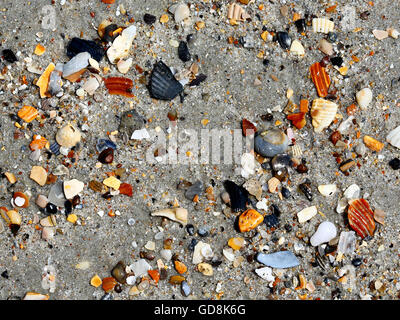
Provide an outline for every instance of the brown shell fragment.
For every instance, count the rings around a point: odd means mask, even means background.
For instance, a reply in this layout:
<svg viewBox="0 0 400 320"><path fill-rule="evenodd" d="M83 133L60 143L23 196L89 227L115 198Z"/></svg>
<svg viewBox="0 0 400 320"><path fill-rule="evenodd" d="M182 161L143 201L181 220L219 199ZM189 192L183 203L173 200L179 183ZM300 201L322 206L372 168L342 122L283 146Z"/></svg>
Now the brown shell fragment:
<svg viewBox="0 0 400 320"><path fill-rule="evenodd" d="M243 135L245 136L254 135L257 130L254 124L248 120L247 119L243 119L242 122L242 127Z"/></svg>
<svg viewBox="0 0 400 320"><path fill-rule="evenodd" d="M131 98L135 96L131 93L131 91L133 87L133 81L130 79L122 77L110 77L105 79L104 78L104 82L106 87L111 95L120 95Z"/></svg>
<svg viewBox="0 0 400 320"><path fill-rule="evenodd" d="M321 65L319 62L313 64L310 68L311 76L313 82L317 90L319 96L323 98L327 96L328 94L328 90L331 82L329 76L325 70Z"/></svg>
<svg viewBox="0 0 400 320"><path fill-rule="evenodd" d="M363 139L364 143L369 149L374 151L379 152L384 148L384 143L381 142L371 137L366 135Z"/></svg>
<svg viewBox="0 0 400 320"><path fill-rule="evenodd" d="M305 113L303 112L299 112L301 113L294 113L287 116L287 119L290 120L295 127L300 130L301 129L306 125Z"/></svg>
<svg viewBox="0 0 400 320"><path fill-rule="evenodd" d="M102 280L102 286L103 290L107 293L112 291L117 284L117 280L113 277L107 277Z"/></svg>
<svg viewBox="0 0 400 320"><path fill-rule="evenodd" d="M371 209L368 202L364 199L355 199L350 201L349 202L348 213L348 217L349 223L351 227L360 237L364 238L367 236L373 236L375 230L374 213Z"/></svg>
<svg viewBox="0 0 400 320"><path fill-rule="evenodd" d="M248 209L240 215L238 223L240 232L246 232L251 230L255 228L264 221L264 217L254 209Z"/></svg>

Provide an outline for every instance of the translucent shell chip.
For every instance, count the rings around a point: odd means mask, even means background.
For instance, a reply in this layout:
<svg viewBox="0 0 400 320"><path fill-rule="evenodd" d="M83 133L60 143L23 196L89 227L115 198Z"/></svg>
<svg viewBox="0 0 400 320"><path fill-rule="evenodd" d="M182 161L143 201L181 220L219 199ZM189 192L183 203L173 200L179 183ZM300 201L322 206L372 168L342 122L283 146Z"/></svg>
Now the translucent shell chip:
<svg viewBox="0 0 400 320"><path fill-rule="evenodd" d="M322 132L322 130L328 127L334 119L337 112L338 106L333 102L319 98L314 100L311 109L312 123L314 127L315 132Z"/></svg>
<svg viewBox="0 0 400 320"><path fill-rule="evenodd" d="M328 94L328 90L331 82L329 76L325 70L321 65L319 62L313 64L310 68L311 77L314 84L317 90L319 96L323 98L327 96Z"/></svg>
<svg viewBox="0 0 400 320"><path fill-rule="evenodd" d="M351 227L360 237L364 238L367 236L373 236L375 229L374 214L370 207L368 202L364 199L355 199L350 201L349 202L348 213L348 217L349 223Z"/></svg>
<svg viewBox="0 0 400 320"><path fill-rule="evenodd" d="M400 149L400 126L397 127L391 131L389 133L386 139L386 141L392 145L393 146Z"/></svg>
<svg viewBox="0 0 400 320"><path fill-rule="evenodd" d="M314 18L312 21L313 32L321 32L326 34L333 31L334 29L334 22L333 22L326 18Z"/></svg>

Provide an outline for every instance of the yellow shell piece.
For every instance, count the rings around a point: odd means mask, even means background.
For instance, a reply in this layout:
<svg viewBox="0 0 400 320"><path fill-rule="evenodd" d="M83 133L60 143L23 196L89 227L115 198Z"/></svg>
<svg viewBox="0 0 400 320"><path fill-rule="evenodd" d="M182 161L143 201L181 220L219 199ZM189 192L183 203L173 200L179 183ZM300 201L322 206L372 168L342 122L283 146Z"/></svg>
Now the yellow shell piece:
<svg viewBox="0 0 400 320"><path fill-rule="evenodd" d="M118 190L121 184L121 181L115 177L113 176L111 176L103 181L103 184L109 187L115 189L113 190Z"/></svg>
<svg viewBox="0 0 400 320"><path fill-rule="evenodd" d="M55 69L55 65L52 63L50 63L38 80L36 84L40 89L40 97L43 98L47 97L49 95L47 95L49 80L51 72Z"/></svg>

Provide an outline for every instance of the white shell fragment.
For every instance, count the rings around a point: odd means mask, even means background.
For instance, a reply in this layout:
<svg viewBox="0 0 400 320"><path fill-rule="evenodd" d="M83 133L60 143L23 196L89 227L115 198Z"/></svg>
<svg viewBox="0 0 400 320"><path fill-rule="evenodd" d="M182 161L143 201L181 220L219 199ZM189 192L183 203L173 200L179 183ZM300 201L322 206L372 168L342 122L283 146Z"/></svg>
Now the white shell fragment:
<svg viewBox="0 0 400 320"><path fill-rule="evenodd" d="M244 153L241 158L241 167L242 165L241 171L241 175L246 179L250 178L249 177L249 176L254 175L261 167L260 163L255 159L253 154L249 153Z"/></svg>
<svg viewBox="0 0 400 320"><path fill-rule="evenodd" d="M82 89L90 95L93 95L95 91L99 86L99 83L95 77L91 77L87 80L86 80L82 87Z"/></svg>
<svg viewBox="0 0 400 320"><path fill-rule="evenodd" d="M344 197L339 200L336 208L336 212L340 214L343 213L348 204L348 202L346 198Z"/></svg>
<svg viewBox="0 0 400 320"><path fill-rule="evenodd" d="M334 51L333 50L333 46L330 42L325 39L321 39L319 43L319 47L318 47L321 52L325 53L325 54L330 56L333 55Z"/></svg>
<svg viewBox="0 0 400 320"><path fill-rule="evenodd" d="M356 93L356 98L357 102L361 109L365 109L368 107L372 100L373 94L370 88L364 88Z"/></svg>
<svg viewBox="0 0 400 320"><path fill-rule="evenodd" d="M118 61L117 66L119 72L123 74L126 74L129 70L132 65L134 59L130 58L126 60L124 60L122 59Z"/></svg>
<svg viewBox="0 0 400 320"><path fill-rule="evenodd" d="M332 196L337 190L337 186L334 184L330 184L328 185L322 185L318 186L318 191L324 196L329 197L327 196Z"/></svg>
<svg viewBox="0 0 400 320"><path fill-rule="evenodd" d="M81 52L72 58L71 60L64 64L63 71L63 78L65 78L75 73L80 71L85 68L89 65L89 58L91 58L91 55L87 52Z"/></svg>
<svg viewBox="0 0 400 320"><path fill-rule="evenodd" d="M305 54L305 50L303 46L299 40L294 40L291 45L290 50L291 53L298 56L304 56Z"/></svg>
<svg viewBox="0 0 400 320"><path fill-rule="evenodd" d="M204 259L210 259L213 255L213 253L210 245L201 241L199 241L196 245L194 249L192 261L193 264L198 264L204 261Z"/></svg>
<svg viewBox="0 0 400 320"><path fill-rule="evenodd" d="M349 200L356 199L360 198L360 191L361 191L359 186L355 184L351 184L344 192L344 197Z"/></svg>
<svg viewBox="0 0 400 320"><path fill-rule="evenodd" d="M314 100L311 108L312 124L314 127L314 131L318 133L329 126L335 118L337 112L338 106L333 102L319 98Z"/></svg>
<svg viewBox="0 0 400 320"><path fill-rule="evenodd" d="M297 218L298 216L299 223L303 223L311 219L317 214L317 210L316 206L312 206L304 209L297 213Z"/></svg>
<svg viewBox="0 0 400 320"><path fill-rule="evenodd" d="M24 300L49 300L49 295L46 295L38 293L32 292L28 292L23 299Z"/></svg>
<svg viewBox="0 0 400 320"><path fill-rule="evenodd" d="M186 225L188 220L188 213L187 209L181 208L175 208L171 209L165 209L151 213L152 216L161 216L180 223L184 225Z"/></svg>
<svg viewBox="0 0 400 320"><path fill-rule="evenodd" d="M175 4L169 7L168 11L175 15L174 16L175 22L179 23L184 22L185 24L189 23L190 17L190 11L188 5L184 3L178 3L180 4Z"/></svg>
<svg viewBox="0 0 400 320"><path fill-rule="evenodd" d="M74 146L79 142L81 138L81 134L77 128L70 124L66 125L60 129L58 131L56 135L56 140L59 145L63 147L70 148Z"/></svg>
<svg viewBox="0 0 400 320"><path fill-rule="evenodd" d="M272 274L272 268L268 267L265 267L254 270L256 271L254 272L263 279L268 281L271 282L275 280L275 278Z"/></svg>
<svg viewBox="0 0 400 320"><path fill-rule="evenodd" d="M400 34L399 31L393 28L389 28L385 31L387 31L389 36L395 39L399 39L398 38Z"/></svg>
<svg viewBox="0 0 400 320"><path fill-rule="evenodd" d="M392 145L393 146L400 149L400 126L397 127L391 131L389 133L386 139L386 141Z"/></svg>
<svg viewBox="0 0 400 320"><path fill-rule="evenodd" d="M143 129L137 130L136 130L132 133L131 140L135 140L150 139L150 136L148 132L144 127Z"/></svg>
<svg viewBox="0 0 400 320"><path fill-rule="evenodd" d="M321 32L326 34L333 31L334 29L334 22L333 22L326 18L314 18L312 21L313 32Z"/></svg>
<svg viewBox="0 0 400 320"><path fill-rule="evenodd" d="M84 185L84 183L76 179L71 179L73 180L65 181L64 180L63 186L64 194L66 198L67 199L71 199L82 191L83 191Z"/></svg>
<svg viewBox="0 0 400 320"><path fill-rule="evenodd" d="M317 230L312 237L311 236L310 242L312 246L317 246L323 243L324 243L328 242L336 237L337 231L335 226L332 222L326 221L324 222L323 222L319 225Z"/></svg>
<svg viewBox="0 0 400 320"><path fill-rule="evenodd" d="M117 37L114 41L112 45L107 51L107 56L109 60L112 64L116 64L119 60L124 58L128 56L133 41L136 36L137 31L136 26L132 25L122 31L121 35Z"/></svg>
<svg viewBox="0 0 400 320"><path fill-rule="evenodd" d="M343 254L351 254L354 252L356 243L356 236L354 231L347 232L343 231L342 231L340 235L338 246L338 252L342 253Z"/></svg>

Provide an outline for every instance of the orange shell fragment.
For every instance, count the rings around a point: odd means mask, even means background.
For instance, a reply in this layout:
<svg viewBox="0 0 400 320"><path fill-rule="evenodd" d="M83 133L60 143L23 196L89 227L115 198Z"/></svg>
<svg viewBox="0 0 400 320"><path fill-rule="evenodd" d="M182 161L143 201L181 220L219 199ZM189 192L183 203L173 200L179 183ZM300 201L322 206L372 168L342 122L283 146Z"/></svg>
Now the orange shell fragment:
<svg viewBox="0 0 400 320"><path fill-rule="evenodd" d="M370 149L374 151L379 152L384 148L384 143L381 142L371 137L366 135L363 139L365 145Z"/></svg>
<svg viewBox="0 0 400 320"><path fill-rule="evenodd" d="M114 288L117 284L117 280L113 277L107 277L102 280L102 286L103 290L107 293L113 290Z"/></svg>
<svg viewBox="0 0 400 320"><path fill-rule="evenodd" d="M317 90L319 96L323 98L327 96L328 94L328 90L331 82L329 76L325 70L321 65L319 62L313 64L310 68L311 76L313 82Z"/></svg>
<svg viewBox="0 0 400 320"><path fill-rule="evenodd" d="M130 79L122 77L110 77L105 79L104 78L104 82L106 87L111 95L120 95L131 98L135 96L131 93L131 91L133 87L133 81Z"/></svg>
<svg viewBox="0 0 400 320"><path fill-rule="evenodd" d="M360 237L364 238L369 235L369 237L373 235L375 230L374 213L371 209L368 202L364 199L356 199L349 201L348 213L348 217L349 223L351 227Z"/></svg>
<svg viewBox="0 0 400 320"><path fill-rule="evenodd" d="M248 209L240 215L238 223L240 232L246 232L252 230L262 223L264 219L264 217L254 209Z"/></svg>
<svg viewBox="0 0 400 320"><path fill-rule="evenodd" d="M40 89L40 97L43 98L47 97L51 97L52 96L47 93L48 89L48 86L51 72L55 69L55 65L52 63L51 62L39 78L36 84Z"/></svg>
<svg viewBox="0 0 400 320"><path fill-rule="evenodd" d="M158 282L160 278L160 272L159 274L158 270L148 270L148 273L150 276L155 282L155 283L159 283Z"/></svg>
<svg viewBox="0 0 400 320"><path fill-rule="evenodd" d="M187 270L187 268L185 264L181 262L176 260L177 261L174 261L175 268L178 273L180 274L184 274Z"/></svg>
<svg viewBox="0 0 400 320"><path fill-rule="evenodd" d="M38 55L39 56L40 56L45 53L46 49L43 45L39 44L38 44L35 49L34 54Z"/></svg>
<svg viewBox="0 0 400 320"><path fill-rule="evenodd" d="M23 120L28 123L32 121L36 118L38 114L38 110L35 108L31 106L23 106L18 112L18 116Z"/></svg>
<svg viewBox="0 0 400 320"><path fill-rule="evenodd" d="M29 148L33 151L37 150L42 149L47 145L48 141L43 137L39 135L34 135L32 141L29 146L31 147Z"/></svg>
<svg viewBox="0 0 400 320"><path fill-rule="evenodd" d="M295 127L300 130L301 129L306 125L305 113L303 112L299 112L301 113L296 113L288 115L286 119L290 120Z"/></svg>

